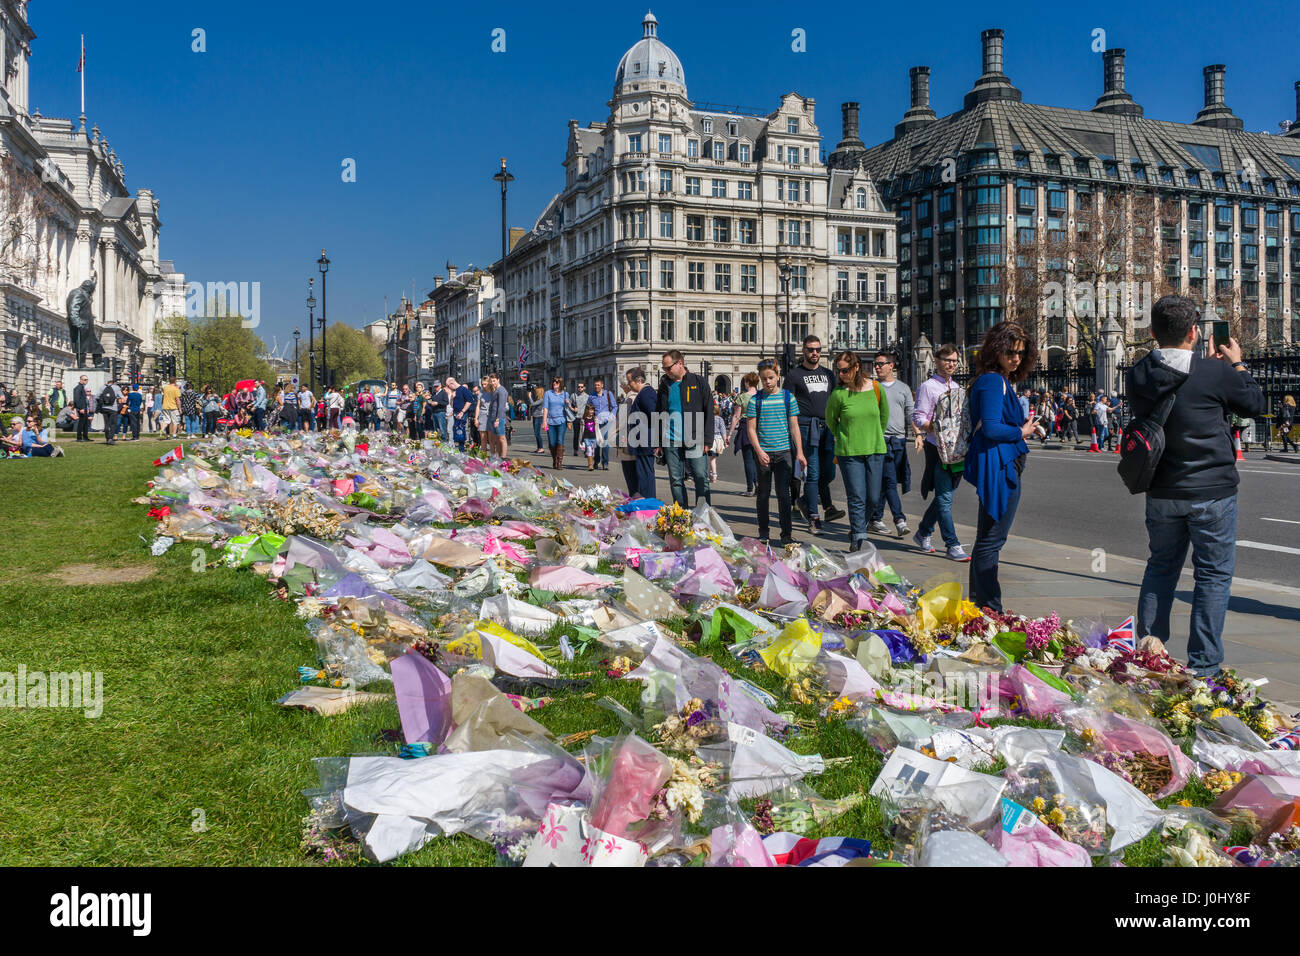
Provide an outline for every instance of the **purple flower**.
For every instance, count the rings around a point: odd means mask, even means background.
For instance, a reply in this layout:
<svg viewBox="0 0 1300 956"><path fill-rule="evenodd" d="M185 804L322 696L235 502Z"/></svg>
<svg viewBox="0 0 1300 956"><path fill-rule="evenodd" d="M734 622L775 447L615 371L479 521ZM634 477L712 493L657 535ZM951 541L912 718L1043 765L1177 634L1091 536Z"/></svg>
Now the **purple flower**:
<svg viewBox="0 0 1300 956"><path fill-rule="evenodd" d="M687 718L686 723L688 727L692 727L705 720L706 717L703 711L697 710L691 713Z"/></svg>

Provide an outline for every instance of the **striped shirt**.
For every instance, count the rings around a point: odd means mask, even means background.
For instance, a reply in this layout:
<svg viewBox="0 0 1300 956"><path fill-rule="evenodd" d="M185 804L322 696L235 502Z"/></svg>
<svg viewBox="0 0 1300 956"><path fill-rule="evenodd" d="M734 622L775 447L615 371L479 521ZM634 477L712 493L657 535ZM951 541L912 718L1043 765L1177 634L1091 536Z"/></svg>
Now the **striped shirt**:
<svg viewBox="0 0 1300 956"><path fill-rule="evenodd" d="M789 392L784 389L777 393L768 393L761 390L750 400L746 409L745 417L757 419L758 446L767 453L790 450L789 417L798 414L797 406Z"/></svg>

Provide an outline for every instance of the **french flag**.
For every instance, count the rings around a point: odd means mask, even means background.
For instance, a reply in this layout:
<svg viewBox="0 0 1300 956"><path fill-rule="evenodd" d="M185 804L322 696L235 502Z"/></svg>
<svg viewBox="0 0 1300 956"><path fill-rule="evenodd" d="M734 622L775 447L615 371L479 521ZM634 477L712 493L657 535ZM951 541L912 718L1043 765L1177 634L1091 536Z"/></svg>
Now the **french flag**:
<svg viewBox="0 0 1300 956"><path fill-rule="evenodd" d="M1136 651L1135 623L1134 618L1130 615L1120 626L1109 633L1107 637L1107 646L1112 648L1116 647L1129 652Z"/></svg>
<svg viewBox="0 0 1300 956"><path fill-rule="evenodd" d="M159 458L154 460L153 465L156 467L160 467L175 461L180 461L184 458L183 446L177 446L177 447L163 455Z"/></svg>

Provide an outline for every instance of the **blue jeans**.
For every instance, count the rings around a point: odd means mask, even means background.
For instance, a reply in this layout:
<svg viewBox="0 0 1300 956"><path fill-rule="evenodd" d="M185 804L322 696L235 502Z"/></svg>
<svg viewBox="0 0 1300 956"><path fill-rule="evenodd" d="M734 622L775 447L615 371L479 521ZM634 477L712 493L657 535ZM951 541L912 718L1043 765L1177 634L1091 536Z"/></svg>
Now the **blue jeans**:
<svg viewBox="0 0 1300 956"><path fill-rule="evenodd" d="M823 509L831 509L830 487L835 475L834 457L834 437L821 419L811 419L799 422L800 435L807 466L802 494L810 518L817 516L819 498Z"/></svg>
<svg viewBox="0 0 1300 956"><path fill-rule="evenodd" d="M868 515L872 513L880 503L881 479L887 456L882 453L863 456L840 456L839 461L840 471L844 482L852 541L856 542L867 538Z"/></svg>
<svg viewBox="0 0 1300 956"><path fill-rule="evenodd" d="M655 460L653 455L636 454L634 461L623 461L621 464L630 497L655 498Z"/></svg>
<svg viewBox="0 0 1300 956"><path fill-rule="evenodd" d="M536 448L541 449L545 447L542 432L541 417L533 417L533 428L536 441Z"/></svg>
<svg viewBox="0 0 1300 956"><path fill-rule="evenodd" d="M1235 565L1235 547L1238 501L1235 495L1211 501L1193 501L1147 497L1146 516L1150 553L1140 591L1136 621L1136 636L1153 635L1168 644L1170 636L1170 614L1175 592L1190 543L1195 584L1193 593L1188 648L1189 669L1200 676L1213 675L1224 661L1222 635Z"/></svg>
<svg viewBox="0 0 1300 956"><path fill-rule="evenodd" d="M673 500L684 508L689 508L685 484L685 473L688 467L692 475L696 494L696 502L702 499L711 503L710 490L707 471L707 457L702 448L687 448L683 446L664 446L663 450L669 476L670 489Z"/></svg>
<svg viewBox="0 0 1300 956"><path fill-rule="evenodd" d="M960 543L953 522L951 508L955 488L960 484L962 477L961 473L954 475L936 462L934 469L934 497L924 514L918 528L919 536L926 537L933 533L937 522L944 544L950 548Z"/></svg>
<svg viewBox="0 0 1300 956"><path fill-rule="evenodd" d="M746 480L747 491L753 492L756 488L758 476L758 466L756 453L752 447L747 444L741 447L741 454L743 462Z"/></svg>
<svg viewBox="0 0 1300 956"><path fill-rule="evenodd" d="M903 470L906 460L906 439L899 437L886 437L887 452L884 457L881 482L882 490L871 516L871 522L883 520L885 504L889 506L894 521L906 520L898 490L898 476Z"/></svg>
<svg viewBox="0 0 1300 956"><path fill-rule="evenodd" d="M1002 611L1000 584L998 580L998 560L1001 547L1005 545L1015 517L1021 495L1022 483L1018 476L1016 484L1010 491L1003 514L995 522L981 501L979 508L977 534L971 555L969 578L969 599L978 607L989 607L998 612Z"/></svg>
<svg viewBox="0 0 1300 956"><path fill-rule="evenodd" d="M185 416L186 435L188 436L201 434L202 428L200 418L197 414Z"/></svg>
<svg viewBox="0 0 1300 956"><path fill-rule="evenodd" d="M550 422L547 427L549 445L553 447L557 445L563 448L565 443L565 436L567 429L567 422Z"/></svg>

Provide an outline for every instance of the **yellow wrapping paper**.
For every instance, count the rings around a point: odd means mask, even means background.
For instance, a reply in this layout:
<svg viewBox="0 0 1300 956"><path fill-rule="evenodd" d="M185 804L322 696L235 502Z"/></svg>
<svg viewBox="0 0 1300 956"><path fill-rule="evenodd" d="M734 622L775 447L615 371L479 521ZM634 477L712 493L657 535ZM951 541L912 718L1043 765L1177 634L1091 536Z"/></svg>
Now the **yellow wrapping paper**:
<svg viewBox="0 0 1300 956"><path fill-rule="evenodd" d="M472 625L470 630L455 640L445 645L447 651L451 653L482 658L483 654L480 632L497 637L508 642L541 660L545 660L543 654L532 642L518 635L496 622L488 620L479 620Z"/></svg>
<svg viewBox="0 0 1300 956"><path fill-rule="evenodd" d="M813 630L806 619L801 618L792 622L765 648L757 652L769 669L783 677L788 678L797 676L807 669L820 652L821 636Z"/></svg>
<svg viewBox="0 0 1300 956"><path fill-rule="evenodd" d="M950 626L960 622L960 608L962 597L961 585L956 582L948 582L933 589L918 599L918 619L921 626L927 632L941 626Z"/></svg>

